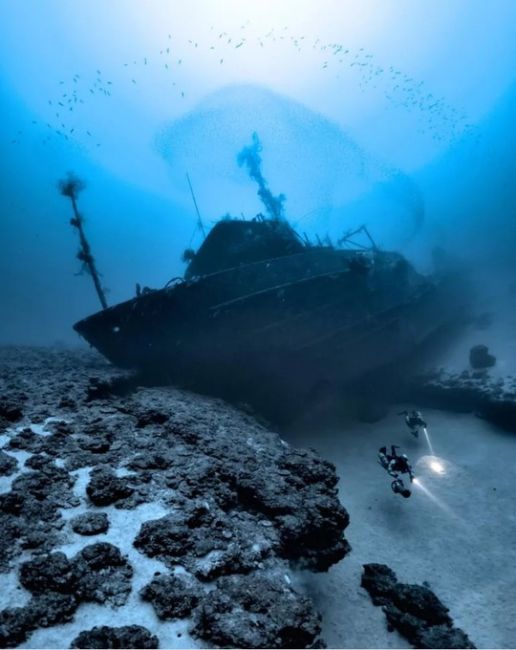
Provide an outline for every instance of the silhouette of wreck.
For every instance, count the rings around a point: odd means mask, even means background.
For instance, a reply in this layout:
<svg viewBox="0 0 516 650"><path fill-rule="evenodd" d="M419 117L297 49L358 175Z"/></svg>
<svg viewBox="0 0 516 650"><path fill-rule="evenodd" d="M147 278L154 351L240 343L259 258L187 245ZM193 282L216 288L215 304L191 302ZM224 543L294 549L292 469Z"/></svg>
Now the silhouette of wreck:
<svg viewBox="0 0 516 650"><path fill-rule="evenodd" d="M74 329L115 365L138 370L145 377L251 405L272 418L290 417L323 386L348 387L370 373L409 358L419 346L458 316L459 306L450 283L442 278L422 276L400 253L378 250L364 226L342 238L337 247L319 240L315 244L301 237L282 215L284 196L273 197L260 171L260 143L255 135L252 145L241 152L239 162L247 165L269 215L251 219L222 219L215 224L196 253L188 250L185 277L172 281L160 290L145 290L130 300L105 309L75 324Z"/></svg>
<svg viewBox="0 0 516 650"><path fill-rule="evenodd" d="M285 220L259 217L253 220L222 220L216 223L187 267L184 279L175 281L162 289L145 292L130 300L101 311L77 323L74 329L113 363L187 388L248 402L265 411L279 399L287 407L286 401L303 402L319 384L326 382L345 386L367 373L407 357L451 318L454 309L443 283L421 275L398 253L381 251L374 247L340 248L303 241Z"/></svg>

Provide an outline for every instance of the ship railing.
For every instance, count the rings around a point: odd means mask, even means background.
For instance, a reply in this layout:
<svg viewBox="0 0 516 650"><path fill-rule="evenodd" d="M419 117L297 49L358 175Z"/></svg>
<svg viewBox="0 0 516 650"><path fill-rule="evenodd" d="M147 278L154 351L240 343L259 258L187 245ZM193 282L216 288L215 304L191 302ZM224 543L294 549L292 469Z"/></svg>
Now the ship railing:
<svg viewBox="0 0 516 650"><path fill-rule="evenodd" d="M270 293L290 287L320 279L329 277L350 274L350 269L346 267L342 269L334 269L331 271L319 274L313 275L293 281L282 283L272 286L267 287L258 291L252 292L218 304L211 307L210 310L215 311L247 300L251 298Z"/></svg>
<svg viewBox="0 0 516 650"><path fill-rule="evenodd" d="M378 247L366 226L364 224L354 230L350 230L343 234L343 236L336 242L340 246L351 246L367 251L378 251ZM364 233L370 244L365 245L353 239L355 236L360 234Z"/></svg>
<svg viewBox="0 0 516 650"><path fill-rule="evenodd" d="M177 286L186 282L184 278L177 276L172 278L163 286L163 290L168 288Z"/></svg>

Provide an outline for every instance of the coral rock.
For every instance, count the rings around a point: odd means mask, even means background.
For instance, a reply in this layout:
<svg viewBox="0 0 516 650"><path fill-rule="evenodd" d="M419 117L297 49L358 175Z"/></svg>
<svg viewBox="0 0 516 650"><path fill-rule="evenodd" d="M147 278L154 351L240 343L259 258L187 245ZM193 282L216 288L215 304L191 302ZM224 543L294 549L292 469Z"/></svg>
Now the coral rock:
<svg viewBox="0 0 516 650"><path fill-rule="evenodd" d="M382 605L388 624L389 631L395 629L406 638L415 648L475 648L465 633L460 629L453 626L453 622L448 613L448 609L427 586L413 585L399 583L395 574L387 565L377 564L365 564L361 584L369 593L375 605Z"/></svg>
<svg viewBox="0 0 516 650"><path fill-rule="evenodd" d="M86 513L79 515L71 520L71 527L75 533L86 536L99 534L107 532L109 525L108 517L106 513L102 513L86 512Z"/></svg>
<svg viewBox="0 0 516 650"><path fill-rule="evenodd" d="M125 603L131 590L131 581L133 573L132 567L122 555L117 547L105 542L101 542L85 547L73 560L73 569L77 582L76 594L80 600L93 601L101 603L108 602L114 605L121 605Z"/></svg>
<svg viewBox="0 0 516 650"><path fill-rule="evenodd" d="M112 472L106 469L100 469L94 473L92 471L92 477L86 488L86 491L90 499L95 505L100 506L110 505L121 499L128 497L133 493L133 488L131 487L127 478L119 478Z"/></svg>
<svg viewBox="0 0 516 650"><path fill-rule="evenodd" d="M216 589L209 593L196 612L193 633L211 644L224 647L257 648L298 648L315 647L320 633L320 618L314 613L309 601L292 589L286 580L274 580L269 577L250 575L224 577L218 581Z"/></svg>
<svg viewBox="0 0 516 650"><path fill-rule="evenodd" d="M197 605L199 601L201 592L199 587L192 578L182 575L175 576L167 575L163 575L152 579L154 580L141 590L140 594L143 600L151 602L159 618L166 619L184 618L189 616L191 612Z"/></svg>
<svg viewBox="0 0 516 650"><path fill-rule="evenodd" d="M0 476L8 476L12 474L16 471L18 464L17 460L13 457L7 454L0 450Z"/></svg>
<svg viewBox="0 0 516 650"><path fill-rule="evenodd" d="M159 643L158 638L152 634L149 630L142 626L134 625L118 627L100 626L95 627L90 630L81 632L71 643L71 648L98 649L117 649L124 648L131 649L135 648L148 649L159 648Z"/></svg>
<svg viewBox="0 0 516 650"><path fill-rule="evenodd" d="M476 369L486 368L494 366L496 363L496 357L490 354L487 346L480 344L474 346L470 349L469 358L471 366Z"/></svg>
<svg viewBox="0 0 516 650"><path fill-rule="evenodd" d="M27 589L35 594L51 591L66 593L70 593L74 590L75 584L75 578L73 574L73 566L67 558L65 554L61 552L57 552L49 555L40 556L21 565L20 572L20 583Z"/></svg>

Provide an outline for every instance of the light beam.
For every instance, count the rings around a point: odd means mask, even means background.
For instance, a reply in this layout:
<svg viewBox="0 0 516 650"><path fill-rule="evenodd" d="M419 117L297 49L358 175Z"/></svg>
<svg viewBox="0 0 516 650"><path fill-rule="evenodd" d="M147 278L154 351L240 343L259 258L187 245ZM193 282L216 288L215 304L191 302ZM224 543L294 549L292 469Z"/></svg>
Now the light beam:
<svg viewBox="0 0 516 650"><path fill-rule="evenodd" d="M433 447L431 443L429 435L426 427L423 427L423 430L428 446L431 456L432 456L436 455L434 453Z"/></svg>
<svg viewBox="0 0 516 650"><path fill-rule="evenodd" d="M422 483L421 479L415 477L412 483L419 488L426 496L438 506L441 510L454 519L458 521L462 521L454 511L433 493Z"/></svg>

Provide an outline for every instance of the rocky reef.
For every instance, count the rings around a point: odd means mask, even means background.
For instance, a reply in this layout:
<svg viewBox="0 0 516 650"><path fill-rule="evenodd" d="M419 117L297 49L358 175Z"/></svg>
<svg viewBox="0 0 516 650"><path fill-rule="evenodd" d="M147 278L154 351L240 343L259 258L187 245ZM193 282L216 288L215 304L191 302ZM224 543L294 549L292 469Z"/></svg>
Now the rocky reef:
<svg viewBox="0 0 516 650"><path fill-rule="evenodd" d="M406 387L404 398L422 406L462 412L472 412L500 427L510 431L516 431L516 378L511 376L492 378L486 370L465 370L460 373L449 372L444 369L438 369L412 378Z"/></svg>
<svg viewBox="0 0 516 650"><path fill-rule="evenodd" d="M158 638L150 633L146 628L136 625L118 627L96 626L90 630L81 632L71 644L71 648L94 648L98 649L127 648L135 648L150 649L159 647L159 642Z"/></svg>
<svg viewBox="0 0 516 650"><path fill-rule="evenodd" d="M448 609L426 585L412 585L398 582L396 575L388 566L381 564L365 564L361 582L363 588L369 593L374 604L382 607L386 617L389 631L396 630L401 634L416 648L454 649L475 648L469 638L461 629L454 626Z"/></svg>
<svg viewBox="0 0 516 650"><path fill-rule="evenodd" d="M476 369L480 369L492 367L496 364L496 357L488 352L490 351L487 346L483 344L477 344L470 349L469 358L470 364L472 368Z"/></svg>
<svg viewBox="0 0 516 650"><path fill-rule="evenodd" d="M1 348L2 367L0 389L0 586L14 585L8 607L0 611L0 647L15 647L43 628L59 625L62 647L158 647L162 626L188 618L187 634L213 646L262 647L320 647L320 617L309 600L293 588L289 575L293 566L323 572L351 550L343 534L350 520L337 495L335 468L312 451L293 448L250 416L222 402L171 388L132 388L128 379L114 371L97 354L81 351ZM86 603L96 603L118 616L130 606L131 625L112 627L92 621L88 630L73 623Z"/></svg>

